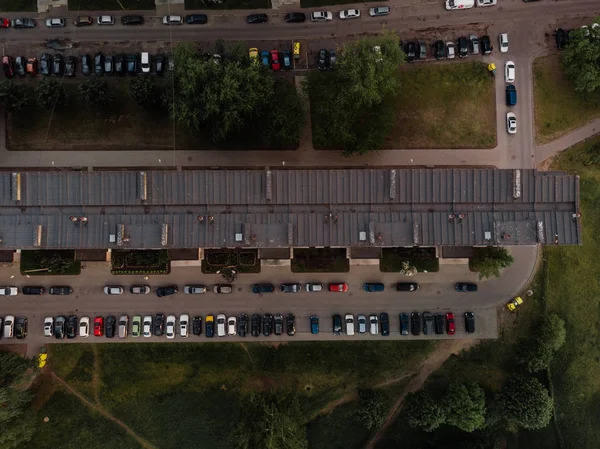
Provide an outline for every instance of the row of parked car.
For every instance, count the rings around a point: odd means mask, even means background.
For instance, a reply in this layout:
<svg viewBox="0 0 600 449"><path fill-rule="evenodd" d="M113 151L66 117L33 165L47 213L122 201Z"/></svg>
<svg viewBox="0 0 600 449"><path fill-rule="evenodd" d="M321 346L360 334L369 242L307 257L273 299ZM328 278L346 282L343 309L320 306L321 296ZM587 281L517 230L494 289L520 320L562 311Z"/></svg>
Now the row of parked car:
<svg viewBox="0 0 600 449"><path fill-rule="evenodd" d="M72 77L76 75L78 65L80 74L87 75L136 75L140 69L142 73L150 73L153 64L157 75L163 75L166 69L167 57L161 54L152 57L147 51L140 54L132 54L104 55L100 53L95 54L93 60L86 54L78 56L69 55L65 57L61 54L52 55L48 53L42 54L39 60L33 56L28 58L20 56L15 57L7 56L2 57L3 72L6 77L11 78L16 75L23 77L28 76L35 76L39 73L46 76L51 75Z"/></svg>
<svg viewBox="0 0 600 449"><path fill-rule="evenodd" d="M23 339L27 336L28 330L28 319L23 316L16 316L9 315L4 318L0 317L0 337L8 338L12 338Z"/></svg>
<svg viewBox="0 0 600 449"><path fill-rule="evenodd" d="M554 33L556 46L557 49L562 50L569 42L570 36L574 29L569 29L557 28ZM593 22L589 27L586 25L581 26L580 28L584 35L585 36L591 39L595 39L600 38L600 23Z"/></svg>

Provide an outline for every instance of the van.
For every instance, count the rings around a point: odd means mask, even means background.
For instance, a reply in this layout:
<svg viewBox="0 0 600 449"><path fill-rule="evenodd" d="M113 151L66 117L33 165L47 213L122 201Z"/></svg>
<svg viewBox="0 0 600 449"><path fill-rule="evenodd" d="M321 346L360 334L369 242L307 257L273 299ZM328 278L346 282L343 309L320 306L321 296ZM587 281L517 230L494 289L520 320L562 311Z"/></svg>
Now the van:
<svg viewBox="0 0 600 449"><path fill-rule="evenodd" d="M3 333L5 338L13 338L14 330L14 316L6 316L4 322L4 331Z"/></svg>
<svg viewBox="0 0 600 449"><path fill-rule="evenodd" d="M150 57L148 52L142 52L141 55L141 68L143 73L149 73L150 71Z"/></svg>
<svg viewBox="0 0 600 449"><path fill-rule="evenodd" d="M506 105L510 107L516 105L517 103L517 93L516 88L514 85L510 84L506 86Z"/></svg>

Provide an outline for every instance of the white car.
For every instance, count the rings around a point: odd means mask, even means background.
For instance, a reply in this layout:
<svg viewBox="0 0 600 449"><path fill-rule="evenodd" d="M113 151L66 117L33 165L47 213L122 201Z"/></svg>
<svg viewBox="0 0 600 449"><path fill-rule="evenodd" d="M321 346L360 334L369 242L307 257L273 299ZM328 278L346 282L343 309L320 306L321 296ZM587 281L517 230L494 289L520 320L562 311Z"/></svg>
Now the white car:
<svg viewBox="0 0 600 449"><path fill-rule="evenodd" d="M53 334L54 318L52 317L46 317L44 320L44 336L47 337L51 337Z"/></svg>
<svg viewBox="0 0 600 449"><path fill-rule="evenodd" d="M85 338L87 338L89 335L90 321L89 317L81 317L79 321L79 336Z"/></svg>
<svg viewBox="0 0 600 449"><path fill-rule="evenodd" d="M369 318L370 330L371 335L375 335L379 334L379 321L377 315L370 315Z"/></svg>
<svg viewBox="0 0 600 449"><path fill-rule="evenodd" d="M233 290L231 285L229 284L218 284L213 287L213 289L214 293L219 294L231 294Z"/></svg>
<svg viewBox="0 0 600 449"><path fill-rule="evenodd" d="M477 5L478 7L482 7L493 6L497 4L497 0L477 0Z"/></svg>
<svg viewBox="0 0 600 449"><path fill-rule="evenodd" d="M175 15L167 15L163 17L162 23L165 25L182 25L184 20L183 16Z"/></svg>
<svg viewBox="0 0 600 449"><path fill-rule="evenodd" d="M507 132L510 134L516 134L517 132L517 125L516 116L514 113L510 112L506 115L507 128Z"/></svg>
<svg viewBox="0 0 600 449"><path fill-rule="evenodd" d="M97 19L97 24L100 25L114 25L115 21L113 16L107 15L102 15L104 16L99 16Z"/></svg>
<svg viewBox="0 0 600 449"><path fill-rule="evenodd" d="M345 319L346 335L351 336L353 336L355 332L354 319L353 315L350 314L346 314L348 315L345 315Z"/></svg>
<svg viewBox="0 0 600 449"><path fill-rule="evenodd" d="M369 14L371 17L384 16L390 14L391 10L389 6L376 6L378 7L370 8L369 10Z"/></svg>
<svg viewBox="0 0 600 449"><path fill-rule="evenodd" d="M175 333L176 317L173 315L168 315L166 321L166 333L167 339L174 339L175 337Z"/></svg>
<svg viewBox="0 0 600 449"><path fill-rule="evenodd" d="M14 332L14 321L15 317L10 315L5 317L4 322L4 332L3 334L4 338L13 338Z"/></svg>
<svg viewBox="0 0 600 449"><path fill-rule="evenodd" d="M322 292L323 290L323 285L319 283L306 283L305 286L305 290L308 292Z"/></svg>
<svg viewBox="0 0 600 449"><path fill-rule="evenodd" d="M187 294L202 294L206 293L207 289L204 285L185 285L184 288L184 293Z"/></svg>
<svg viewBox="0 0 600 449"><path fill-rule="evenodd" d="M18 293L18 289L17 287L7 286L3 286L5 287L0 287L0 296L16 296Z"/></svg>
<svg viewBox="0 0 600 449"><path fill-rule="evenodd" d="M455 44L452 42L450 41L446 43L446 55L447 59L454 59L455 57Z"/></svg>
<svg viewBox="0 0 600 449"><path fill-rule="evenodd" d="M180 335L183 339L188 337L189 315L188 314L182 314L179 319L180 327Z"/></svg>
<svg viewBox="0 0 600 449"><path fill-rule="evenodd" d="M347 10L343 10L339 12L339 15L340 19L344 20L345 19L349 19L360 18L360 10L356 9L349 9Z"/></svg>
<svg viewBox="0 0 600 449"><path fill-rule="evenodd" d="M516 73L515 67L515 63L511 61L507 61L505 64L505 81L508 83L513 83L515 80L515 71Z"/></svg>
<svg viewBox="0 0 600 449"><path fill-rule="evenodd" d="M61 28L65 26L65 22L64 19L60 18L47 18L45 22L46 26L50 28Z"/></svg>
<svg viewBox="0 0 600 449"><path fill-rule="evenodd" d="M151 337L152 335L152 316L144 316L143 319L143 336L146 337Z"/></svg>
<svg viewBox="0 0 600 449"><path fill-rule="evenodd" d="M502 33L499 36L500 53L504 53L508 52L509 46L508 37L507 33Z"/></svg>
<svg viewBox="0 0 600 449"><path fill-rule="evenodd" d="M142 73L149 73L150 71L150 57L148 52L142 52L141 55L141 67Z"/></svg>
<svg viewBox="0 0 600 449"><path fill-rule="evenodd" d="M216 320L217 336L222 337L226 336L225 324L226 326L226 316L223 314L218 314Z"/></svg>
<svg viewBox="0 0 600 449"><path fill-rule="evenodd" d="M237 335L236 334L236 327L237 321L236 317L232 316L233 317L229 317L227 321L228 335L233 336Z"/></svg>
<svg viewBox="0 0 600 449"><path fill-rule="evenodd" d="M123 287L119 286L105 286L104 289L104 293L108 295L119 295L123 294Z"/></svg>
<svg viewBox="0 0 600 449"><path fill-rule="evenodd" d="M329 11L316 11L311 13L311 21L315 22L320 21L331 21L333 18L333 14Z"/></svg>

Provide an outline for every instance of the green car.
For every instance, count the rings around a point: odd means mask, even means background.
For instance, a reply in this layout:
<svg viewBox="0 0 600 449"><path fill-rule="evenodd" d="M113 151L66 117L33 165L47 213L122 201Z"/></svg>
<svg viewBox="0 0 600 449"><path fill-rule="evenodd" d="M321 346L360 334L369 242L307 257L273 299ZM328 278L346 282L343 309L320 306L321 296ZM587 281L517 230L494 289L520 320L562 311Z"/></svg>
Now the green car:
<svg viewBox="0 0 600 449"><path fill-rule="evenodd" d="M139 337L141 332L141 316L135 316L133 317L132 324L132 334L131 332L132 337Z"/></svg>

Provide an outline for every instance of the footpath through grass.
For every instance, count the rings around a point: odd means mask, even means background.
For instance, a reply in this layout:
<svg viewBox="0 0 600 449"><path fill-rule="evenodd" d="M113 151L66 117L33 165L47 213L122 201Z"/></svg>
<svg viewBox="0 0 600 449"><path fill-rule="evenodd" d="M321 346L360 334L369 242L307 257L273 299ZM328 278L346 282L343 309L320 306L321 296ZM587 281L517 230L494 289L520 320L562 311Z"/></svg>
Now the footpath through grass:
<svg viewBox="0 0 600 449"><path fill-rule="evenodd" d="M108 11L131 10L155 10L156 5L154 0L68 0L68 7L69 11Z"/></svg>
<svg viewBox="0 0 600 449"><path fill-rule="evenodd" d="M576 92L564 73L560 55L556 54L536 59L533 64L534 90L535 141L539 144L548 143L600 116L600 91L590 94Z"/></svg>

